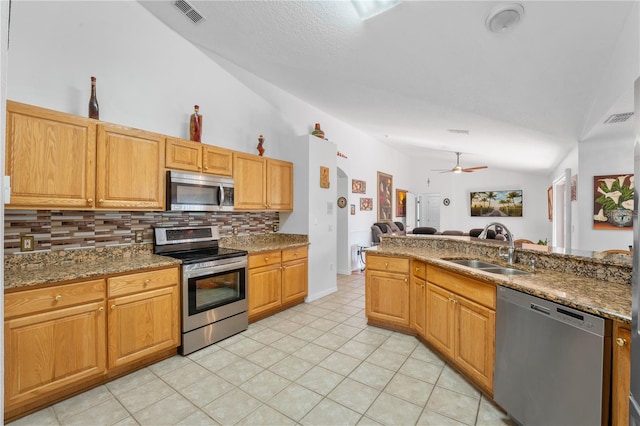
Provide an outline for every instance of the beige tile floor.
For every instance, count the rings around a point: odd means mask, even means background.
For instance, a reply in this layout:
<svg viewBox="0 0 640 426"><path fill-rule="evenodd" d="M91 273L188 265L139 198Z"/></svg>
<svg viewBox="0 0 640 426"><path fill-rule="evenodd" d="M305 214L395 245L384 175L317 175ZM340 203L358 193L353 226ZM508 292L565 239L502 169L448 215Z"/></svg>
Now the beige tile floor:
<svg viewBox="0 0 640 426"><path fill-rule="evenodd" d="M312 303L300 305L253 324L244 332L185 357L176 356L17 420L12 425L272 425L512 425L511 421L488 399L415 338L367 325L364 310L364 275L339 276L337 292Z"/></svg>

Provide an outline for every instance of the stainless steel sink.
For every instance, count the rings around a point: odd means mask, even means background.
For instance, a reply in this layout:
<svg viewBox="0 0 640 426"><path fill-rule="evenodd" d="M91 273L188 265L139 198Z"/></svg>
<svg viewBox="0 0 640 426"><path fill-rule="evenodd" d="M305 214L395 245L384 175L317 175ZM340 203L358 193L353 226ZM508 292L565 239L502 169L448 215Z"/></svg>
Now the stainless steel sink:
<svg viewBox="0 0 640 426"><path fill-rule="evenodd" d="M475 259L453 259L451 260L446 260L449 262L468 267L481 270L486 272L504 275L513 275L528 274L529 272L513 268L505 267L498 265L482 261Z"/></svg>

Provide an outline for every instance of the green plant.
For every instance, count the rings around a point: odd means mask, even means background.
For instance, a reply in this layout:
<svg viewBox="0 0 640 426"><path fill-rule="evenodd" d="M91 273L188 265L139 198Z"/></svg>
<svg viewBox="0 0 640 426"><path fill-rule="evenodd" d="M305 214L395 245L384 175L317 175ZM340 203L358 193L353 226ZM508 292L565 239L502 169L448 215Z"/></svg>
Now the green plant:
<svg viewBox="0 0 640 426"><path fill-rule="evenodd" d="M543 240L539 240L537 243L538 245L542 245L546 246L548 243L547 244L547 239Z"/></svg>

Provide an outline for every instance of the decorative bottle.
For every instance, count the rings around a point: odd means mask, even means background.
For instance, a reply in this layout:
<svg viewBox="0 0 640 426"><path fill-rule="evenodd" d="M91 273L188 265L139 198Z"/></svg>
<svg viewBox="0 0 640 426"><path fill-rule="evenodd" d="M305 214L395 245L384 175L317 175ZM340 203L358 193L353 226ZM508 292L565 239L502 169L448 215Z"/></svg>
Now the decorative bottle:
<svg viewBox="0 0 640 426"><path fill-rule="evenodd" d="M193 141L201 142L202 119L202 115L199 112L199 106L195 104L194 108L194 112L191 116L190 121L190 140Z"/></svg>
<svg viewBox="0 0 640 426"><path fill-rule="evenodd" d="M91 79L91 94L88 107L88 114L89 118L95 119L99 119L99 107L97 98L96 93L96 77L92 76Z"/></svg>
<svg viewBox="0 0 640 426"><path fill-rule="evenodd" d="M322 139L324 139L325 135L324 131L320 129L320 123L315 123L315 128L312 132L312 135L318 137Z"/></svg>
<svg viewBox="0 0 640 426"><path fill-rule="evenodd" d="M263 146L264 140L264 138L262 134L260 134L258 139L259 143L258 143L257 147L256 147L259 153L259 156L263 156L265 150Z"/></svg>

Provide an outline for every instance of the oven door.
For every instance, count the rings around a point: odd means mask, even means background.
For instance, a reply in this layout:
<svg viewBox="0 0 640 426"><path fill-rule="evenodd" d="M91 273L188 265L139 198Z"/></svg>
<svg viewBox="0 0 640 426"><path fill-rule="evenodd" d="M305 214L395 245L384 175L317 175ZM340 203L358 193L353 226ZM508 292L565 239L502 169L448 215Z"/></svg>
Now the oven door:
<svg viewBox="0 0 640 426"><path fill-rule="evenodd" d="M199 269L197 265L183 265L183 272L182 294L183 308L182 320L183 324L182 331L184 333L241 313L247 310L246 284L247 270L246 258L242 261Z"/></svg>

